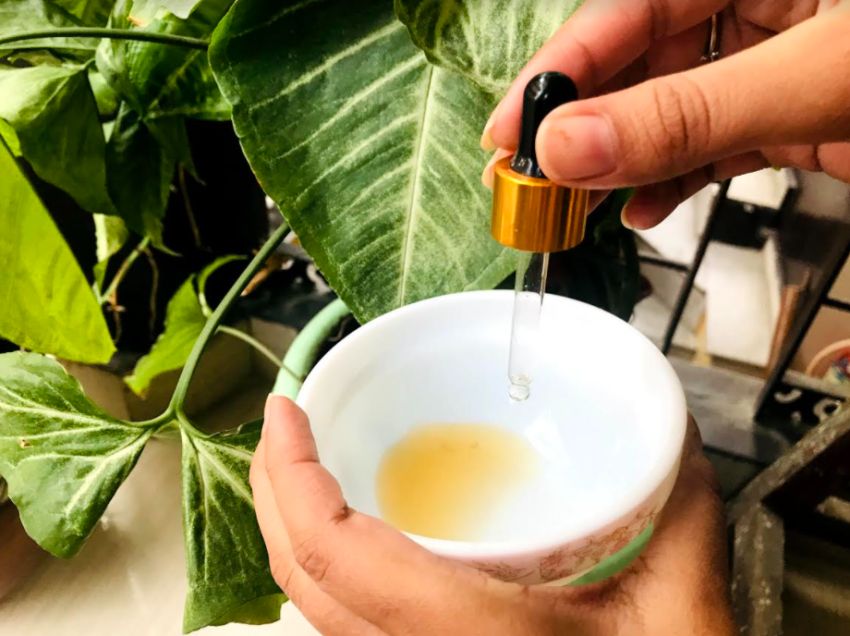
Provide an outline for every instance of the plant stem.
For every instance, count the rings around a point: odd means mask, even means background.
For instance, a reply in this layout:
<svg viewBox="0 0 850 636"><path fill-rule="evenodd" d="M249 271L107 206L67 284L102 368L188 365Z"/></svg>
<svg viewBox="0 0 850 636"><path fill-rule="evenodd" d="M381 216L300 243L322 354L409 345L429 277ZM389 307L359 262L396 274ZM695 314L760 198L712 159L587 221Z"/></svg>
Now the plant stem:
<svg viewBox="0 0 850 636"><path fill-rule="evenodd" d="M218 331L226 334L243 341L248 344L279 368L283 368L282 360L277 357L272 351L254 337L238 329L224 325L218 326Z"/></svg>
<svg viewBox="0 0 850 636"><path fill-rule="evenodd" d="M130 422L133 424L145 428L155 428L155 434L173 422L174 416L172 409L167 409L165 412L155 418L149 420L134 422Z"/></svg>
<svg viewBox="0 0 850 636"><path fill-rule="evenodd" d="M183 407L191 381L205 347L218 329L225 315L255 274L262 266L282 241L288 230L288 225L282 224L267 240L228 291L222 300L207 320L201 333L197 339L182 371L171 399L168 410L179 416L184 421Z"/></svg>
<svg viewBox="0 0 850 636"><path fill-rule="evenodd" d="M315 363L319 351L322 345L338 326L343 318L351 312L341 299L336 299L316 314L301 331L290 346L283 361L284 368L288 371L287 375L279 375L276 383L273 392L293 399L297 396L304 379Z"/></svg>
<svg viewBox="0 0 850 636"><path fill-rule="evenodd" d="M181 164L178 169L178 175L180 190L184 205L185 210L193 236L195 247L200 248L202 244L200 233L194 214L191 200L189 196L186 178L186 170Z"/></svg>
<svg viewBox="0 0 850 636"><path fill-rule="evenodd" d="M122 263L107 288L100 296L101 303L111 297L116 291L118 286L133 264L139 256L146 248L150 242L150 238L146 236L135 247Z"/></svg>
<svg viewBox="0 0 850 636"><path fill-rule="evenodd" d="M148 261L151 271L151 287L149 299L149 319L148 323L149 333L152 339L156 334L157 304L159 281L159 269L156 261L149 247L150 246L146 246L142 251L145 255Z"/></svg>
<svg viewBox="0 0 850 636"><path fill-rule="evenodd" d="M208 42L202 39L185 36L139 30L87 27L70 27L29 31L12 34L0 38L0 45L30 40L46 38L69 37L132 40L180 46L204 50L208 49Z"/></svg>

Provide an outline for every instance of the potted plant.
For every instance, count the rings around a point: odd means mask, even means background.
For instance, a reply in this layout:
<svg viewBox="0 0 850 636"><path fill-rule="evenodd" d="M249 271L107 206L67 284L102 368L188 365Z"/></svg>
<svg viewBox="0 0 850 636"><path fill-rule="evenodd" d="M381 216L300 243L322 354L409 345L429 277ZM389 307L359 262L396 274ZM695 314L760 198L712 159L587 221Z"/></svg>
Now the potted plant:
<svg viewBox="0 0 850 636"><path fill-rule="evenodd" d="M151 437L173 432L183 446L182 492L189 591L184 612L185 631L235 621L256 623L276 620L284 598L272 579L253 512L247 474L262 422L238 423L224 433L202 431L185 407L189 386L207 346L240 296L292 233L339 297L310 320L286 355L284 390L293 393L349 312L361 323L402 305L433 295L502 285L515 269L515 256L488 238L490 195L477 181L487 157L478 149L478 136L487 116L520 67L579 3L503 2L382 0L275 3L257 0L0 0L0 261L4 266L0 289L0 335L22 350L0 355L0 472L29 535L51 554L68 558L78 551ZM116 298L137 258L192 266L188 278L174 277L161 335L126 378L138 392L163 371L179 370L179 378L162 412L141 421L116 418L95 406L57 360L106 365L124 345L113 315L124 307ZM555 287L629 317L637 291L637 260L632 235L620 226L618 199L594 214L586 243L553 262ZM212 138L208 121L230 122L255 177L286 219L269 233L257 215L257 195L223 150L234 137ZM229 243L191 259L191 245L203 251L207 242L194 231L216 213L235 234L252 225L238 248ZM74 239L53 196L84 211L97 238L97 258L85 259L85 239ZM225 265L235 279L218 302L210 300L207 283ZM192 197L190 190L213 182L236 193L222 213L221 194ZM182 222L190 247L168 228Z"/></svg>

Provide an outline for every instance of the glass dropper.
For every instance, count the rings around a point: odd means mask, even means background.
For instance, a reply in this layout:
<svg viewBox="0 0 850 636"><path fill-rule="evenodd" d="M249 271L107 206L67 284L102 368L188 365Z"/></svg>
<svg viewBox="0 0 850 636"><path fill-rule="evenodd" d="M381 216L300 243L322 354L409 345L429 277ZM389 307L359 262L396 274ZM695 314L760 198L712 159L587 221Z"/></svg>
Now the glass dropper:
<svg viewBox="0 0 850 636"><path fill-rule="evenodd" d="M515 401L524 401L528 399L539 353L540 344L539 325L545 293L549 259L549 253L536 253L518 252L518 265L515 281L515 288L509 359L509 397Z"/></svg>
<svg viewBox="0 0 850 636"><path fill-rule="evenodd" d="M569 77L557 72L545 72L533 77L525 87L519 139L515 154L498 161L494 167L493 204L491 233L499 243L515 250L518 255L508 371L510 397L515 401L527 401L541 348L539 328L550 253L569 249L581 243L584 236L588 197L587 191L562 187L548 180L538 164L536 153L536 139L538 130L545 117L557 107L579 99L577 87Z"/></svg>

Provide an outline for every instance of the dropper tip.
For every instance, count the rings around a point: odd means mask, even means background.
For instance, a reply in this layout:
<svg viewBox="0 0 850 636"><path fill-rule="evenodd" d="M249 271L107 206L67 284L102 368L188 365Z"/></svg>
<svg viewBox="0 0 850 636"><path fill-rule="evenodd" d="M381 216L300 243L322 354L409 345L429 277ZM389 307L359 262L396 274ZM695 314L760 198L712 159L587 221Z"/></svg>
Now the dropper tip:
<svg viewBox="0 0 850 636"><path fill-rule="evenodd" d="M511 382L509 389L509 396L512 401L519 402L526 401L530 395L530 388L529 384L521 384Z"/></svg>

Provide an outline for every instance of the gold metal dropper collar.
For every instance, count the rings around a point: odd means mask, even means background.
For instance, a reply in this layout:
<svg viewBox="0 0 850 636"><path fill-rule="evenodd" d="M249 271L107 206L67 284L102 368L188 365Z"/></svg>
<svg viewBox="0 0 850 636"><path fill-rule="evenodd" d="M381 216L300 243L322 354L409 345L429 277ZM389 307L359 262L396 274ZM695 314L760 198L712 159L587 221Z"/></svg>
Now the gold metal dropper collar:
<svg viewBox="0 0 850 636"><path fill-rule="evenodd" d="M584 240L586 217L588 210L589 194L587 190L565 188L557 185L547 179L525 176L511 169L511 157L500 160L495 166L491 233L500 244L520 250L534 252L558 252L575 247Z"/></svg>

